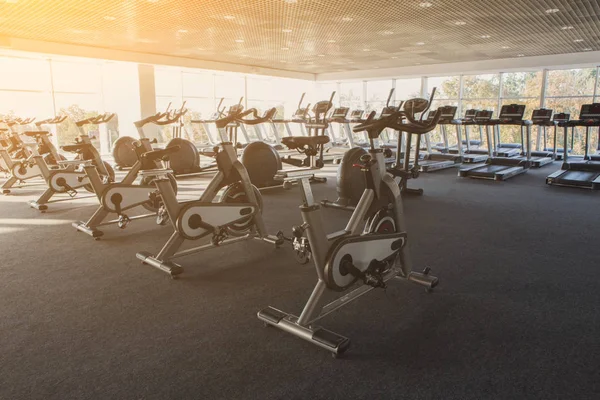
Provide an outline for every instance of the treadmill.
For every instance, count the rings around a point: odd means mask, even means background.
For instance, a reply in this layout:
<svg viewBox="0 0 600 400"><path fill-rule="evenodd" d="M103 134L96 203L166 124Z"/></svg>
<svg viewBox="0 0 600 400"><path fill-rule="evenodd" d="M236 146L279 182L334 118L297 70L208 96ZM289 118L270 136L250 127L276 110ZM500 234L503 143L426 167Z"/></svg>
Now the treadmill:
<svg viewBox="0 0 600 400"><path fill-rule="evenodd" d="M501 143L500 127L501 123L497 125L495 125L495 145L494 147L497 155L501 157L517 157L523 155L524 142L523 131L523 126L521 126L521 143ZM525 105L512 104L501 107L506 110L504 116L508 119L518 119L522 120L525 112Z"/></svg>
<svg viewBox="0 0 600 400"><path fill-rule="evenodd" d="M531 167L538 168L550 164L555 160L556 152L556 128L559 123L551 119L553 111L554 110L541 108L533 111L531 119L533 126L543 127L544 139L544 151L531 151L531 142L527 142L527 152L530 152L529 157L531 163ZM546 126L555 126L554 139L554 146L550 152L546 145ZM526 159L528 155L523 151L518 158L522 159ZM538 139L537 144L538 150L540 143L540 130L538 130Z"/></svg>
<svg viewBox="0 0 600 400"><path fill-rule="evenodd" d="M354 142L350 125L350 121L347 117L349 112L349 107L336 107L333 111L329 118L327 120L329 124L327 131L327 133L330 137L331 141L330 143L334 146L346 146L349 148L354 148ZM339 124L339 132L341 136L339 138L335 135L332 124L333 123Z"/></svg>
<svg viewBox="0 0 600 400"><path fill-rule="evenodd" d="M526 137L523 142L530 143L532 121L522 119L525 107L524 105L518 105L512 104L502 106L498 119L479 122L486 127L486 136L488 147L489 157L485 164L462 167L459 171L459 176L480 179L486 179L498 181L503 181L526 172L531 166L529 148L524 159L517 157L504 157L499 155L499 149L504 154L504 152L496 146L497 141L496 136L499 131L499 126L521 126L521 136L525 127Z"/></svg>
<svg viewBox="0 0 600 400"><path fill-rule="evenodd" d="M558 148L558 129L561 123L567 122L570 118L570 114L566 113L560 113L552 115L552 109L543 109L534 110L532 117L533 124L541 127L537 135L537 143L536 150L532 152L532 157L550 157L554 160L561 160L564 149L562 148ZM554 134L552 147L548 147L547 144L548 128L554 127ZM539 148L543 142L543 148Z"/></svg>
<svg viewBox="0 0 600 400"><path fill-rule="evenodd" d="M568 151L563 152L563 156L564 160L561 169L546 177L546 184L552 185L583 188L595 190L600 189L600 154L589 155L589 143L591 128L597 127L600 135L600 103L593 103L591 104L586 104L581 107L579 119L561 123L564 130L564 148L568 150L568 129L571 128L571 134L573 137L575 127L586 127L585 148L583 159L571 161L572 156L570 156Z"/></svg>
<svg viewBox="0 0 600 400"><path fill-rule="evenodd" d="M464 147L462 149L462 163L480 163L484 162L488 159L489 155L488 149L479 147L483 144L483 124L492 118L493 111L485 110L470 109L465 112L465 117L461 119L461 123L464 128L465 138L461 142ZM478 126L480 135L480 140L470 140L470 126ZM450 153L459 153L458 148L451 148ZM478 146L474 148L471 146Z"/></svg>
<svg viewBox="0 0 600 400"><path fill-rule="evenodd" d="M455 119L457 108L456 106L444 106L439 108L441 115L438 124L441 130L443 143L431 147L428 133L425 136L426 148L427 152L424 156L419 164L419 170L422 172L432 172L458 166L462 161L462 146L458 146L459 154L453 154L449 152L448 138L446 129L447 125L454 125L456 129L457 144L461 143L460 127L463 121ZM432 120L436 112L429 111L428 120ZM439 151L434 153L432 149Z"/></svg>

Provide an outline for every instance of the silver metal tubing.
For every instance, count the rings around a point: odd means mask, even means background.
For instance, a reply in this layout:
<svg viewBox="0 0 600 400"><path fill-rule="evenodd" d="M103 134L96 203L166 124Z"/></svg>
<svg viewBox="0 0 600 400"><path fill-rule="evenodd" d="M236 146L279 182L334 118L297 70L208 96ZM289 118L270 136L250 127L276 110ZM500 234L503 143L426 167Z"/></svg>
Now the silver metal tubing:
<svg viewBox="0 0 600 400"><path fill-rule="evenodd" d="M358 234L361 228L360 224L364 222L364 218L370 207L374 199L375 195L374 191L371 189L365 189L348 222L346 226L345 231L351 234Z"/></svg>
<svg viewBox="0 0 600 400"><path fill-rule="evenodd" d="M255 236L251 234L243 236L225 240L218 245L213 245L212 243L199 246L181 251L172 255L169 259L172 259L182 257L202 251L207 249L214 248L218 248L222 247L226 245L233 244L242 241L247 240Z"/></svg>
<svg viewBox="0 0 600 400"><path fill-rule="evenodd" d="M319 301L324 292L326 288L325 283L320 277L308 300L298 320L298 325L307 325L313 320L313 316L316 312L319 304Z"/></svg>

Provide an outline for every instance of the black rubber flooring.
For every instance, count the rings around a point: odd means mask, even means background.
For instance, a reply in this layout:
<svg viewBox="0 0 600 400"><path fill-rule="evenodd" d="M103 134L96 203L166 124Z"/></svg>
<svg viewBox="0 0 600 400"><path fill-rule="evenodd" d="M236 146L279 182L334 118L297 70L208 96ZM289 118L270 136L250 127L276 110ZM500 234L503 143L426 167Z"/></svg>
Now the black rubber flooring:
<svg viewBox="0 0 600 400"><path fill-rule="evenodd" d="M40 215L24 203L38 192L30 191L0 198L0 399L494 399L600 399L600 296L599 215L600 194L577 189L546 187L544 177L558 167L557 163L504 182L479 181L456 177L455 169L428 174L411 184L425 187L425 197L405 199L414 264L420 267L430 265L442 283L431 295L415 285L393 282L387 290L375 291L323 320L323 326L351 338L352 346L343 359L333 359L326 351L275 329L265 329L255 314L268 304L298 314L317 279L312 265L297 265L289 248L276 250L265 244L248 242L183 258L186 273L177 281L135 259L137 250L157 251L171 234L170 227L156 227L152 220L135 221L127 229L107 228L105 238L97 242L73 229L70 222L91 216L94 202L56 204L47 214ZM286 230L300 221L298 189L264 193L265 219L270 231ZM347 213L328 209L323 214L330 230L342 228ZM314 185L316 199L336 197L332 179L327 185ZM181 183L181 197L194 197L199 182L187 180Z"/></svg>

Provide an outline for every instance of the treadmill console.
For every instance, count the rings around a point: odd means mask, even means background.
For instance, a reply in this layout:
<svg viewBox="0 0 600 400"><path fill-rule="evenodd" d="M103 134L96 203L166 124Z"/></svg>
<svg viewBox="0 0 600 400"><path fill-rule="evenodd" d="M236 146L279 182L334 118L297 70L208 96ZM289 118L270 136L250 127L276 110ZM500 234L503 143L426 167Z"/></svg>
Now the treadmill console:
<svg viewBox="0 0 600 400"><path fill-rule="evenodd" d="M523 118L526 106L517 104L512 104L508 105L503 105L500 112L499 119L503 122L519 122L523 120Z"/></svg>
<svg viewBox="0 0 600 400"><path fill-rule="evenodd" d="M438 123L441 124L450 124L455 118L457 110L457 106L442 106L444 107L440 107L441 111L441 114L440 119Z"/></svg>
<svg viewBox="0 0 600 400"><path fill-rule="evenodd" d="M400 107L401 106L387 106L383 108L381 112L380 117L386 117L394 113L399 111Z"/></svg>
<svg viewBox="0 0 600 400"><path fill-rule="evenodd" d="M347 107L337 107L339 108L335 108L331 116L329 117L332 119L345 119L349 111L349 108Z"/></svg>
<svg viewBox="0 0 600 400"><path fill-rule="evenodd" d="M244 107L240 104L236 104L236 105L231 106L228 111L228 115L231 115L236 114L242 112Z"/></svg>
<svg viewBox="0 0 600 400"><path fill-rule="evenodd" d="M531 119L535 125L535 123L544 123L550 121L552 117L553 111L552 109L547 109L541 108L543 109L537 109L533 111Z"/></svg>
<svg viewBox="0 0 600 400"><path fill-rule="evenodd" d="M362 117L364 113L364 111L362 110L353 110L350 115L350 119L353 120L360 120Z"/></svg>
<svg viewBox="0 0 600 400"><path fill-rule="evenodd" d="M580 114L579 119L584 120L600 120L600 103L594 103L590 104L585 104L581 106Z"/></svg>
<svg viewBox="0 0 600 400"><path fill-rule="evenodd" d="M321 120L325 119L325 116L329 110L332 106L332 103L328 100L326 101L320 101L316 103L313 107L313 110L312 110L316 120Z"/></svg>
<svg viewBox="0 0 600 400"><path fill-rule="evenodd" d="M308 112L308 107L303 107L305 108L298 108L295 112L292 117L293 120L301 120L305 119Z"/></svg>
<svg viewBox="0 0 600 400"><path fill-rule="evenodd" d="M491 110L479 110L481 111L477 111L473 119L476 122L483 122L491 120L491 119L493 115L493 111Z"/></svg>
<svg viewBox="0 0 600 400"><path fill-rule="evenodd" d="M481 110L473 109L468 109L470 110L466 110L465 115L463 119L466 120L473 120L475 117L478 111L480 111Z"/></svg>
<svg viewBox="0 0 600 400"><path fill-rule="evenodd" d="M552 119L554 121L560 123L568 122L570 119L570 113L557 113L559 114L554 114L554 115Z"/></svg>

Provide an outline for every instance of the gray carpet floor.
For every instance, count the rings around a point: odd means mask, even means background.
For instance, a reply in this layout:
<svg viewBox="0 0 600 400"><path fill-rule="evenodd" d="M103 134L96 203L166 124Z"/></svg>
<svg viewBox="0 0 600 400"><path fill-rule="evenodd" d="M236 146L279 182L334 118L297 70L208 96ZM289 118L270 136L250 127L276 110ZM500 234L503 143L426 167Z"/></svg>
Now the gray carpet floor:
<svg viewBox="0 0 600 400"><path fill-rule="evenodd" d="M325 351L280 331L263 327L255 312L268 305L298 314L317 280L312 264L297 265L288 246L277 250L265 244L248 242L179 259L186 269L180 279L173 280L158 270L140 264L134 253L144 250L156 252L171 234L171 227L157 227L152 220L136 221L124 230L109 226L100 242L71 228L71 221L87 219L95 208L93 199L52 205L48 213L40 214L25 203L40 192L32 189L0 198L0 399L478 399L600 399L600 261L598 239L600 193L545 186L544 177L559 167L558 163L502 183L456 178L456 169L425 175L410 185L424 187L426 196L405 199L414 264L431 267L442 283L431 295L415 285L394 282L385 290L376 291L322 320L325 327L351 338L352 346L342 359L334 359ZM270 231L288 231L300 221L298 188L289 191L277 190L264 193L265 220ZM324 210L325 224L333 230L343 227L347 213L334 210ZM203 182L187 179L180 184L180 198L194 198ZM316 199L336 198L333 178L326 185L314 185Z"/></svg>

